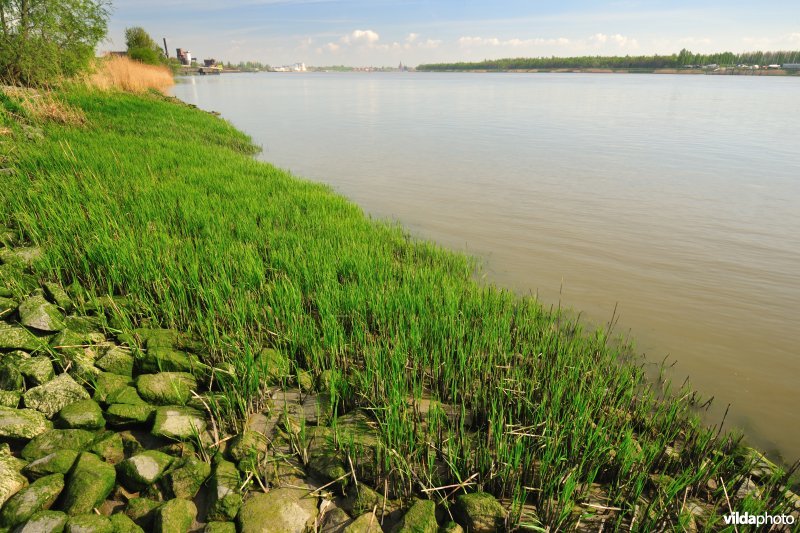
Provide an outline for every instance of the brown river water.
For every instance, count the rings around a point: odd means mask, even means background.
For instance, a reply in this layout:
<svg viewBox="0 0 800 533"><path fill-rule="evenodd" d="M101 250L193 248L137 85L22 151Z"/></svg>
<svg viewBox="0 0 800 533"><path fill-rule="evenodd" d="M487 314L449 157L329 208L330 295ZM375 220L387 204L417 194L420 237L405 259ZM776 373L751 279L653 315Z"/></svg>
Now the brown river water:
<svg viewBox="0 0 800 533"><path fill-rule="evenodd" d="M725 426L742 428L750 442L789 462L800 456L800 77L693 76L588 74L260 73L187 78L174 88L173 94L204 109L218 111L265 148L260 158L313 180L327 183L377 217L397 219L415 234L482 258L489 281L522 293L536 293L543 304L570 306L596 325L608 322L617 307L617 333L629 333L650 362L676 361L672 378L679 383L688 375L694 388L715 400L705 417L718 424L728 404L732 404Z"/></svg>

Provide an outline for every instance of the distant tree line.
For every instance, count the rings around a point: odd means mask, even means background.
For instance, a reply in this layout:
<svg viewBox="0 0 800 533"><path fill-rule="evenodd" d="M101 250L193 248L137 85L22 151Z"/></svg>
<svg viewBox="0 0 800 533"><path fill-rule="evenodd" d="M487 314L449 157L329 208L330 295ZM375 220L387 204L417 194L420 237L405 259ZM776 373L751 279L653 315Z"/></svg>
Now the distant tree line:
<svg viewBox="0 0 800 533"><path fill-rule="evenodd" d="M684 49L679 54L643 56L591 56L569 57L509 58L476 62L467 62L424 64L418 66L417 70L426 71L488 70L493 71L547 69L643 69L684 68L711 65L725 66L800 63L800 51L750 52L736 54L729 52L709 54L696 54Z"/></svg>

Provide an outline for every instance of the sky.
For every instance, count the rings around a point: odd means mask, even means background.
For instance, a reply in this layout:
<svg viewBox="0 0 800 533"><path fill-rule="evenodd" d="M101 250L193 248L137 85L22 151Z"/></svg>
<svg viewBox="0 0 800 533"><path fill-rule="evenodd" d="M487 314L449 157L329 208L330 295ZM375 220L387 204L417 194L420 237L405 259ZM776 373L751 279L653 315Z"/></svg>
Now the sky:
<svg viewBox="0 0 800 533"><path fill-rule="evenodd" d="M640 1L566 0L545 2L534 0L194 0L114 0L107 41L100 47L105 50L125 50L124 31L126 27L143 26L159 44L165 36L172 56L178 46L190 50L195 57L231 61L257 61L274 66L303 62L308 65L391 66L436 62L469 61L507 57L650 54L670 54L686 48L694 52L769 50L800 50L800 1L796 0L702 0Z"/></svg>

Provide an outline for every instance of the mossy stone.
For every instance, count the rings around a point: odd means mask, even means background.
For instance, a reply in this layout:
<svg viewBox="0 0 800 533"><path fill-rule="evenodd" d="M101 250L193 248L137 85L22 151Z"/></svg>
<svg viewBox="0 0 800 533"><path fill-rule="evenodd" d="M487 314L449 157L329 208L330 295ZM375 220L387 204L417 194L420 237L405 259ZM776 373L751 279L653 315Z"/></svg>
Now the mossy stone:
<svg viewBox="0 0 800 533"><path fill-rule="evenodd" d="M204 432L206 428L206 420L204 415L199 411L188 407L174 406L164 406L156 409L155 419L153 424L152 435L179 440L184 440L189 439Z"/></svg>
<svg viewBox="0 0 800 533"><path fill-rule="evenodd" d="M110 516L110 520L114 529L114 533L144 533L144 530L140 527L128 516L122 513L117 513Z"/></svg>
<svg viewBox="0 0 800 533"><path fill-rule="evenodd" d="M212 522L208 522L203 529L203 533L236 533L236 524L233 522L227 522L216 521Z"/></svg>
<svg viewBox="0 0 800 533"><path fill-rule="evenodd" d="M129 348L118 346L113 346L105 351L103 355L96 360L95 365L99 368L107 372L125 376L132 376L134 365L134 357Z"/></svg>
<svg viewBox="0 0 800 533"><path fill-rule="evenodd" d="M97 455L106 462L115 465L124 459L124 448L122 438L119 433L112 431L107 431L97 436L87 450Z"/></svg>
<svg viewBox="0 0 800 533"><path fill-rule="evenodd" d="M36 356L20 360L17 366L20 372L24 378L27 386L32 388L46 383L55 377L53 366L49 357L43 356Z"/></svg>
<svg viewBox="0 0 800 533"><path fill-rule="evenodd" d="M349 477L342 478L347 472L344 466L341 455L334 445L333 440L333 432L328 428L317 427L308 429L308 467L310 471L328 481L340 479L339 483L343 488L349 481Z"/></svg>
<svg viewBox="0 0 800 533"><path fill-rule="evenodd" d="M69 518L66 523L64 533L115 533L113 524L106 516L94 514L81 514Z"/></svg>
<svg viewBox="0 0 800 533"><path fill-rule="evenodd" d="M33 514L27 522L14 530L14 533L59 533L63 532L68 518L66 514L60 511L46 510L42 510Z"/></svg>
<svg viewBox="0 0 800 533"><path fill-rule="evenodd" d="M17 361L9 360L7 358L0 363L0 390L9 391L23 391L25 387L25 381L23 376L18 367Z"/></svg>
<svg viewBox="0 0 800 533"><path fill-rule="evenodd" d="M28 390L23 396L23 400L26 407L35 409L45 414L48 418L52 417L62 409L74 402L90 398L89 393L68 374L61 374L54 379L44 384Z"/></svg>
<svg viewBox="0 0 800 533"><path fill-rule="evenodd" d="M144 400L157 405L185 405L191 396L191 391L196 391L198 387L197 382L193 375L183 372L162 372L155 374L141 374L136 381L137 390Z"/></svg>
<svg viewBox="0 0 800 533"><path fill-rule="evenodd" d="M34 334L24 327L13 325L0 320L0 350L24 350L28 352L32 352L45 349L48 343L48 337Z"/></svg>
<svg viewBox="0 0 800 533"><path fill-rule="evenodd" d="M38 435L29 442L21 451L21 456L27 460L32 461L39 459L59 450L71 450L79 452L84 451L94 439L94 434L88 431L79 429L54 429Z"/></svg>
<svg viewBox="0 0 800 533"><path fill-rule="evenodd" d="M380 519L371 511L362 515L357 518L343 529L343 533L382 533L383 530L380 525Z"/></svg>
<svg viewBox="0 0 800 533"><path fill-rule="evenodd" d="M349 512L353 515L358 516L364 513L375 509L379 517L382 517L385 510L386 515L400 509L398 501L387 499L367 485L359 482L357 490L348 490L348 496L345 500L341 502L342 508Z"/></svg>
<svg viewBox="0 0 800 533"><path fill-rule="evenodd" d="M32 439L39 435L52 429L52 423L46 419L44 415L38 411L27 409L16 409L3 406L0 406L0 437L4 438L19 439Z"/></svg>
<svg viewBox="0 0 800 533"><path fill-rule="evenodd" d="M71 473L68 478L63 501L63 510L70 515L90 513L95 507L100 505L112 491L114 487L116 476L115 468L111 465L106 463L92 453L81 453Z"/></svg>
<svg viewBox="0 0 800 533"><path fill-rule="evenodd" d="M37 246L17 246L17 247L0 250L0 262L8 264L18 265L26 267L30 267L41 259L44 254L42 249Z"/></svg>
<svg viewBox="0 0 800 533"><path fill-rule="evenodd" d="M114 404L109 406L106 410L106 418L109 425L116 428L122 428L140 425L146 425L152 421L155 411L155 407L145 403L136 405L128 404Z"/></svg>
<svg viewBox="0 0 800 533"><path fill-rule="evenodd" d="M457 522L470 532L481 533L490 533L503 530L507 513L500 503L490 494L483 492L476 493L464 494L457 496L454 511L454 516Z"/></svg>
<svg viewBox="0 0 800 533"><path fill-rule="evenodd" d="M179 461L177 466L171 469L164 475L163 484L171 495L176 498L193 499L202 486L211 474L211 465L194 457L189 457Z"/></svg>
<svg viewBox="0 0 800 533"><path fill-rule="evenodd" d="M263 348L255 358L254 363L257 372L265 378L263 379L269 383L275 383L283 379L291 377L291 365L289 359L277 350L270 348Z"/></svg>
<svg viewBox="0 0 800 533"><path fill-rule="evenodd" d="M464 533L464 529L458 524L456 522L450 521L441 527L440 530L441 533Z"/></svg>
<svg viewBox="0 0 800 533"><path fill-rule="evenodd" d="M263 434L253 431L246 430L232 439L227 451L233 461L238 462L248 458L260 459L266 453L268 445L268 439Z"/></svg>
<svg viewBox="0 0 800 533"><path fill-rule="evenodd" d="M197 515L197 509L195 505L192 501L177 498L168 501L158 508L155 515L154 531L160 533L187 533L191 527L193 522Z"/></svg>
<svg viewBox="0 0 800 533"><path fill-rule="evenodd" d="M102 372L96 376L94 384L94 392L93 399L102 404L108 404L108 398L115 395L121 390L129 386L134 382L128 377L106 372Z"/></svg>
<svg viewBox="0 0 800 533"><path fill-rule="evenodd" d="M57 332L66 328L63 316L56 306L47 301L42 295L35 295L26 299L19 305L17 310L20 317L20 322L25 326L44 332Z"/></svg>
<svg viewBox="0 0 800 533"><path fill-rule="evenodd" d="M0 296L0 319L4 318L13 313L16 309L18 305L16 301L8 297Z"/></svg>
<svg viewBox="0 0 800 533"><path fill-rule="evenodd" d="M102 410L98 404L93 399L87 399L72 403L61 409L56 418L56 424L61 427L71 429L79 429L96 430L105 427L105 421Z"/></svg>
<svg viewBox="0 0 800 533"><path fill-rule="evenodd" d="M165 371L174 372L184 372L194 374L205 368L196 356L192 354L170 348L156 347L158 348L148 348L141 358L137 359L136 362L140 373L156 373Z"/></svg>
<svg viewBox="0 0 800 533"><path fill-rule="evenodd" d="M19 406L22 394L21 391L12 391L0 390L0 406L15 409Z"/></svg>
<svg viewBox="0 0 800 533"><path fill-rule="evenodd" d="M106 403L111 404L147 405L147 403L140 397L136 388L132 386L126 386L116 390L108 395L106 399Z"/></svg>
<svg viewBox="0 0 800 533"><path fill-rule="evenodd" d="M290 488L276 488L267 493L259 493L251 495L243 504L237 518L240 533L260 533L266 531L278 533L293 533L307 530L313 526L318 513L316 497L310 497L307 490Z"/></svg>
<svg viewBox="0 0 800 533"><path fill-rule="evenodd" d="M119 478L123 485L130 490L135 491L142 490L159 480L163 474L173 461L172 457L166 454L153 450L149 450L133 456L121 462L117 466L117 470L119 474Z"/></svg>
<svg viewBox="0 0 800 533"><path fill-rule="evenodd" d="M140 527L147 531L151 531L154 523L156 511L163 503L146 498L136 497L130 499L126 507L125 514L130 518Z"/></svg>
<svg viewBox="0 0 800 533"><path fill-rule="evenodd" d="M22 466L17 459L9 454L0 453L0 509L7 500L27 485L28 481L24 476L20 474L19 467Z"/></svg>
<svg viewBox="0 0 800 533"><path fill-rule="evenodd" d="M435 513L436 507L434 502L430 500L417 500L409 509L393 530L394 533L437 533L438 529L438 525Z"/></svg>
<svg viewBox="0 0 800 533"><path fill-rule="evenodd" d="M71 312L74 307L73 303L68 293L58 284L50 282L45 282L43 285L46 297L53 303L67 313Z"/></svg>
<svg viewBox="0 0 800 533"><path fill-rule="evenodd" d="M0 512L0 525L11 528L25 522L38 511L50 509L64 488L64 476L60 473L40 478L27 487L19 491L7 501Z"/></svg>
<svg viewBox="0 0 800 533"><path fill-rule="evenodd" d="M60 450L33 461L23 468L22 472L30 479L35 479L41 477L58 473L65 475L70 471L79 455L79 452L72 450Z"/></svg>
<svg viewBox="0 0 800 533"><path fill-rule="evenodd" d="M210 482L210 496L209 507L207 516L209 520L225 521L234 519L242 504L242 498L239 492L240 479L238 470L234 464L225 460L216 460Z"/></svg>

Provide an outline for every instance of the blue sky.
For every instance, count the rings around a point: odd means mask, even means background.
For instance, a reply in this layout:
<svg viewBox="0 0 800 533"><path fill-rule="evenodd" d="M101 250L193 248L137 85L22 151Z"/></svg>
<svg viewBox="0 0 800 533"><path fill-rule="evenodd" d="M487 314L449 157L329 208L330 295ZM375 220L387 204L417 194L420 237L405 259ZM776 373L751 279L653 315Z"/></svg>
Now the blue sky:
<svg viewBox="0 0 800 533"><path fill-rule="evenodd" d="M555 2L512 0L482 1L458 0L115 0L106 50L124 49L124 28L141 25L159 42L166 36L172 56L176 47L188 48L196 56L232 61L253 60L275 65L302 62L312 65L395 65L401 61L410 65L428 62L528 56L610 55L672 53L684 48L699 52L800 49L800 0L767 0L760 2L732 0L614 1L566 0Z"/></svg>

